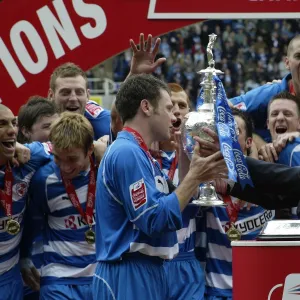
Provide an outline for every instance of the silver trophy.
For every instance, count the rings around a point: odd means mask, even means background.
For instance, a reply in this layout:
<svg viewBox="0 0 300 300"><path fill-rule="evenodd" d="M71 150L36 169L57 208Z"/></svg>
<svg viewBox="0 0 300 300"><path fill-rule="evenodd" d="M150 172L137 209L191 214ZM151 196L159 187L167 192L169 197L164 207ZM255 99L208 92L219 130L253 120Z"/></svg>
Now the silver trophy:
<svg viewBox="0 0 300 300"><path fill-rule="evenodd" d="M213 46L217 36L214 34L209 34L209 42L207 48L208 68L197 72L204 75L203 81L199 84L203 87L203 103L196 112L191 112L185 116L182 126L182 141L184 150L190 159L192 158L194 142L193 136L198 136L203 139L211 141L211 138L201 130L204 126L216 132L215 117L216 87L213 76L216 75L223 74L222 71L215 69L215 62L213 58ZM211 182L206 182L201 185L199 199L193 201L192 203L202 206L225 206L226 204L218 198L214 187Z"/></svg>

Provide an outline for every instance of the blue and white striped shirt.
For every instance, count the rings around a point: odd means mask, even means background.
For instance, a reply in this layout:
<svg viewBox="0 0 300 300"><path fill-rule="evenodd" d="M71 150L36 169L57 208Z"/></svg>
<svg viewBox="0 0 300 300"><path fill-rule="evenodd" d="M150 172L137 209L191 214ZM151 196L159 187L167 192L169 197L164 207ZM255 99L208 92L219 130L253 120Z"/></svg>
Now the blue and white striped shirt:
<svg viewBox="0 0 300 300"><path fill-rule="evenodd" d="M206 262L206 294L211 296L232 297L232 255L231 242L227 237L225 228L228 224L229 218L225 207L211 207L205 210L202 210L203 218L200 222L201 226L199 229L197 225L197 245L200 249L196 250L202 255L198 255L201 262ZM238 214L238 219L235 223L236 228L240 231L242 240L251 240L255 239L264 224L268 221L273 219L275 215L275 211L266 210L258 206L251 206L250 210L247 210L247 207L243 207ZM231 196L231 201L237 201L239 200Z"/></svg>
<svg viewBox="0 0 300 300"><path fill-rule="evenodd" d="M73 205L69 199L60 175L60 171L56 164L52 161L43 167L36 173L31 182L30 191L31 200L28 211L28 228L32 228L35 220L45 215L46 221L42 232L43 236L44 265L41 268L42 284L53 283L74 284L82 284L91 282L95 267L95 245L88 244L85 240L85 233L89 227L84 219ZM89 179L89 170L82 172L72 180L77 195L83 209L85 212L87 194ZM24 240L32 244L33 235L26 230L24 234ZM25 244L24 247L29 249L29 246ZM23 253L29 254L25 249Z"/></svg>
<svg viewBox="0 0 300 300"><path fill-rule="evenodd" d="M36 170L48 161L49 161L50 157L49 153L45 150L45 145L38 142L36 142L26 145L31 151L31 158L29 162L19 167L12 167L13 177L12 200L13 200L12 211L12 218L18 221L21 225L21 229L19 233L15 235L11 235L6 232L6 225L8 220L2 207L0 210L0 283L9 282L11 278L9 270L13 269L13 267L17 265L19 261L19 245L21 240L24 224L24 215L27 202L29 184ZM4 183L5 167L0 168L0 188L4 189Z"/></svg>

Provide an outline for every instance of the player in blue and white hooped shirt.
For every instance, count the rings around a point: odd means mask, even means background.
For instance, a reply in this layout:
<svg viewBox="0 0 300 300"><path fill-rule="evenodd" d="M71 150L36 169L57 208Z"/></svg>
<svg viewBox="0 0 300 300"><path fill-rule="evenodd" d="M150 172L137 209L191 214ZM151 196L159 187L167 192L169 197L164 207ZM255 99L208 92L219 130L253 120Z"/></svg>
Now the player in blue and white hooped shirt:
<svg viewBox="0 0 300 300"><path fill-rule="evenodd" d="M95 265L95 244L91 242L94 234L94 208L96 179L93 160L91 156L93 152L93 131L90 123L82 115L65 112L52 126L50 136L54 160L41 168L33 178L30 188L31 201L28 210L28 214L22 247L22 257L30 262L30 246L33 240L33 228L35 228L35 220L44 215L46 219L42 233L43 239L44 264L41 268L41 280L40 299L92 299L91 286ZM40 280L31 273L32 269L23 270L23 275L36 281Z"/></svg>
<svg viewBox="0 0 300 300"><path fill-rule="evenodd" d="M194 251L196 234L196 216L200 208L194 205L189 205L182 211L182 219L183 225L181 229L176 232L179 246L179 253L174 259L167 261L164 265L168 280L169 292L169 298L174 300L187 299L203 299L205 287L205 278L204 273ZM163 171L173 183L177 187L179 183L178 164L178 154L175 149L174 143L175 135L180 129L183 118L189 112L191 105L188 96L180 85L173 83L169 83L168 86L171 91L171 99L173 107L172 111L177 121L173 125L173 133L170 140L159 143L160 153L160 157L155 158L160 164Z"/></svg>
<svg viewBox="0 0 300 300"><path fill-rule="evenodd" d="M164 260L173 258L178 254L179 248L176 231L182 227L182 221L181 212L189 202L192 195L200 183L214 176L222 176L226 169L220 153L203 159L198 156L199 150L196 145L191 168L184 179L176 190L170 194L168 183L156 162L152 158L148 149L153 142L170 139L170 130L175 119L172 110L173 106L170 97L168 88L164 83L150 75L137 75L129 78L121 87L116 98L116 106L124 125L123 131L119 133L117 138L108 149L101 162L97 182L96 205L96 257L98 262L93 280L93 295L95 299L140 299L141 295L146 299L168 299L170 294L165 270L163 266Z"/></svg>
<svg viewBox="0 0 300 300"><path fill-rule="evenodd" d="M40 96L34 96L29 99L27 103L22 106L21 107L18 113L18 129L19 127L17 138L18 142L22 143L41 142L48 142L49 140L50 128L51 124L58 116L56 108L53 102L52 102L47 99ZM35 240L32 249L32 261L37 270L39 271L43 263L43 245L42 236L40 235L35 238ZM39 291L34 291L28 286L24 283L24 300L32 300L39 299ZM43 224L43 218L41 218L41 227ZM39 289L39 286L35 287Z"/></svg>
<svg viewBox="0 0 300 300"><path fill-rule="evenodd" d="M88 119L92 126L94 131L94 139L97 140L102 136L110 134L110 112L93 101L89 101L89 90L87 87L87 78L85 72L78 66L72 63L65 63L55 69L51 76L50 83L50 88L48 94L48 98L54 102L59 112L69 111L82 114Z"/></svg>
<svg viewBox="0 0 300 300"><path fill-rule="evenodd" d="M38 168L49 160L49 153L45 151L43 144L39 143L33 143L27 146L30 150L31 154L31 158L28 163L18 167L12 167L12 179L10 184L6 177L8 167L7 163L14 157L16 144L17 126L17 120L11 111L5 105L0 105L0 185L1 193L5 192L8 182L12 189L11 196L5 198L7 202L10 198L12 201L11 211L12 219L18 222L20 226L20 231L15 234L9 234L7 226L9 219L5 210L1 206L0 213L0 279L1 299L8 300L23 300L23 283L21 277L19 265L19 246L23 230L25 209L27 201L28 189L32 177Z"/></svg>
<svg viewBox="0 0 300 300"><path fill-rule="evenodd" d="M232 257L231 242L226 233L233 223L240 233L242 240L251 240L255 239L265 223L273 219L276 212L263 209L262 207L245 204L245 202L225 194L223 195L219 194L220 199L224 200L228 208L234 208L228 211L227 207L213 207L202 210L202 217L197 225L197 233L196 250L198 258L205 264L206 282L205 300L215 300L232 299ZM239 134L238 138L241 148L245 155L249 155L252 142L252 122L246 114L236 109L232 109L232 113L237 123Z"/></svg>

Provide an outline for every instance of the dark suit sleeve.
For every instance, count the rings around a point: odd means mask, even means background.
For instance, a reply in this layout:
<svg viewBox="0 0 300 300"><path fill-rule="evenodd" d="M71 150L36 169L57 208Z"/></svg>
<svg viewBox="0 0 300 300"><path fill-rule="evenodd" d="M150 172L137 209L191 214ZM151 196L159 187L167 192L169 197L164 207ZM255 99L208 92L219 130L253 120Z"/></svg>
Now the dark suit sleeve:
<svg viewBox="0 0 300 300"><path fill-rule="evenodd" d="M236 183L230 193L232 195L249 202L257 204L265 208L270 209L284 208L297 206L300 199L300 167L287 167L283 165L264 162L247 157L248 168L254 185L254 187L247 186L243 190L240 184Z"/></svg>

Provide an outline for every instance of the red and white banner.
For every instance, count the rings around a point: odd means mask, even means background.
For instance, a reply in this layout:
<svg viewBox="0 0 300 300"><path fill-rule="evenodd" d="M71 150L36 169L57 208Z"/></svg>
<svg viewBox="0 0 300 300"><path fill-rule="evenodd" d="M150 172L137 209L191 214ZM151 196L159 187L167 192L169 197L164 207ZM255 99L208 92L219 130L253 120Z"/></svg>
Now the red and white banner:
<svg viewBox="0 0 300 300"><path fill-rule="evenodd" d="M87 70L122 51L129 48L129 39L133 38L137 43L140 32L157 36L193 23L197 22L202 18L215 18L214 12L218 14L219 18L234 18L230 12L235 13L235 18L245 18L248 11L257 13L251 16L259 18L259 12L263 13L263 18L267 18L269 13L276 13L276 16L284 18L298 16L300 0L280 0L268 1L238 0L211 2L213 1L174 0L52 0L1 0L0 5L1 16L0 37L0 79L1 83L0 98L4 104L9 106L16 114L21 105L32 95L41 95L46 96L49 86L50 76L54 68L65 62L72 61Z"/></svg>
<svg viewBox="0 0 300 300"><path fill-rule="evenodd" d="M241 19L252 18L256 19L263 18L261 19L272 18L299 18L300 4L300 0L236 0L214 1L204 0L200 1L190 0L150 0L150 5L148 15L149 18L154 19L213 19Z"/></svg>
<svg viewBox="0 0 300 300"><path fill-rule="evenodd" d="M233 299L252 300L300 300L300 264L299 259L300 241L242 241L232 243L233 263Z"/></svg>

